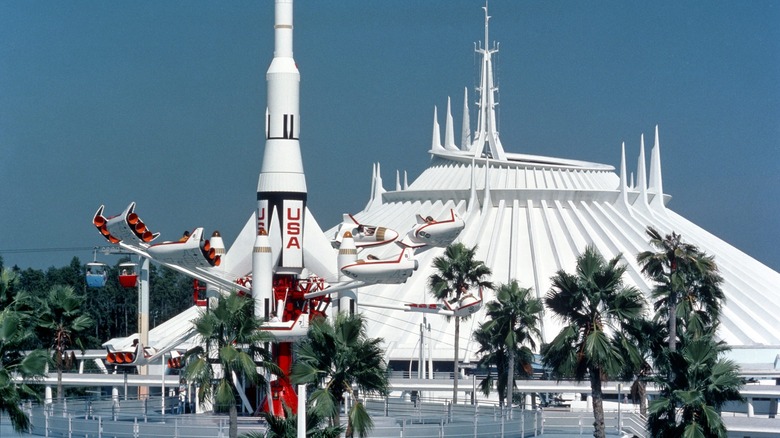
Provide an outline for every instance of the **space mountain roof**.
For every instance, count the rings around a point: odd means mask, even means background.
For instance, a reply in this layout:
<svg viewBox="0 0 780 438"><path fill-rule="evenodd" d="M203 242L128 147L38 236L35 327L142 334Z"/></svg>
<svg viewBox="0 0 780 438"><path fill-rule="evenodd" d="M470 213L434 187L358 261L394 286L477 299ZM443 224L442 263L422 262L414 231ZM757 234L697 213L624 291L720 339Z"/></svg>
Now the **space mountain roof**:
<svg viewBox="0 0 780 438"><path fill-rule="evenodd" d="M648 295L653 285L641 273L635 258L640 251L651 250L644 230L650 225L665 234L673 231L714 257L724 279L725 302L719 336L732 347L764 349L774 357L780 347L780 274L667 208L670 197L663 192L660 146L657 126L648 171L642 135L635 182L628 180L624 145L619 173L610 165L506 152L497 133L491 55L497 50L479 47L482 60L476 131L470 130L467 92L464 100L462 145L456 147L450 105L448 99L443 142L435 108L430 165L412 184L396 173L395 190L384 190L379 163L374 168L371 196L364 211L353 215L362 223L379 224L402 232L413 228L416 214L441 218L454 208L467 224L456 240L478 248L477 256L493 270L492 281L502 284L516 278L522 287L532 287L537 297L543 297L551 286L550 278L559 270L574 271L577 258L587 245L593 245L608 259L621 253L628 268L624 281L639 288ZM369 322L369 336L384 338L389 360L407 360L418 357L420 345L420 325L425 320L431 326L433 360L452 360L454 322L440 316L375 309L361 304L432 303L427 286L428 277L433 273L432 259L443 253L443 248L426 248L416 254L421 268L404 284L376 285L359 289L358 306ZM486 319L484 307L461 325L460 356L465 361L475 360L478 347L470 334ZM544 343L556 337L562 325L547 312L541 326ZM389 245L368 251L382 258L398 252L397 246ZM488 41L488 18L486 10L484 41ZM494 293L487 291L485 301L494 299Z"/></svg>

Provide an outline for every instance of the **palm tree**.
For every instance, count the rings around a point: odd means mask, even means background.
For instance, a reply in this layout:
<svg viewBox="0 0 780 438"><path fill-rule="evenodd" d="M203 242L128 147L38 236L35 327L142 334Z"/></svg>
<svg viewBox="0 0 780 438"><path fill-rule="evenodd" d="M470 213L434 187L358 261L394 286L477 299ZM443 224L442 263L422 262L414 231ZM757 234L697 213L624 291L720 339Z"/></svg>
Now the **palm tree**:
<svg viewBox="0 0 780 438"><path fill-rule="evenodd" d="M261 385L265 383L264 377L257 371L257 367L263 367L276 374L281 372L271 361L269 352L261 345L272 340L271 335L258 329L263 322L253 315L254 304L251 298L232 293L227 296L220 296L215 307L202 312L194 322L195 331L204 343L186 354L184 359L186 363L184 375L188 381L198 386L198 397L201 402L207 399L212 399L217 410L229 410L229 437L237 438L237 416L236 399L238 392L236 381L243 376L248 382Z"/></svg>
<svg viewBox="0 0 780 438"><path fill-rule="evenodd" d="M656 251L646 251L637 255L637 261L642 267L642 272L656 283L653 295L656 310L661 310L660 316L668 318L668 351L675 351L679 334L678 325L681 316L677 309L682 301L685 307L684 313L698 317L693 322L695 326L701 321L705 326L712 318L717 319L720 311L720 302L724 297L719 285L722 281L712 257L708 257L695 246L684 242L681 235L673 232L664 236L653 227L648 227L646 232L650 239L650 244ZM694 302L698 302L705 306L694 313L694 308L689 306Z"/></svg>
<svg viewBox="0 0 780 438"><path fill-rule="evenodd" d="M617 376L625 362L620 353L620 345L632 349L628 343L619 342L619 335L628 322L642 317L644 302L641 292L636 288L624 286L621 279L627 267L618 264L621 256L606 261L593 246L588 246L577 260L576 274L570 274L560 269L551 279L553 285L544 300L546 305L565 325L552 342L542 348L543 363L561 377L574 377L578 382L589 376L593 398L594 426L594 436L603 438L605 434L603 406L602 380ZM610 338L609 332L617 335Z"/></svg>
<svg viewBox="0 0 780 438"><path fill-rule="evenodd" d="M487 374L480 382L479 386L482 393L487 396L491 393L494 383L499 394L506 394L508 362L505 344L497 335L494 328L488 329L483 322L473 333L473 337L480 347L477 352L479 356L478 366L487 368ZM503 412L504 402L504 396L499 396L499 406ZM497 376L493 377L492 367L496 368Z"/></svg>
<svg viewBox="0 0 780 438"><path fill-rule="evenodd" d="M500 343L506 353L506 406L512 406L512 392L514 388L515 366L518 356L526 374L531 364L536 344L535 340L541 337L538 325L543 306L541 300L532 296L530 288L521 288L515 279L509 283L500 285L497 290L496 300L486 304L486 314L491 319L480 327L492 335L493 341Z"/></svg>
<svg viewBox="0 0 780 438"><path fill-rule="evenodd" d="M0 268L0 311L10 306L14 301L16 294L19 289L19 280L17 276L13 271L4 268Z"/></svg>
<svg viewBox="0 0 780 438"><path fill-rule="evenodd" d="M62 382L62 373L64 369L68 369L73 366L75 356L71 354L69 358L66 351L76 345L83 352L85 348L81 337L87 337L86 330L92 327L93 321L89 315L85 314L83 309L86 299L83 295L77 294L71 286L55 285L49 291L45 299L40 300L40 307L37 326L43 340L49 340L51 348L54 352L54 361L57 371L58 378L57 385L57 392L58 400L62 401L64 397Z"/></svg>
<svg viewBox="0 0 780 438"><path fill-rule="evenodd" d="M719 354L728 349L723 344L715 342L711 333L692 339L684 335L679 350L670 354L670 364L675 370L673 381L659 375L654 381L661 389L659 397L650 403L648 423L651 436L660 438L673 437L727 437L727 431L720 417L720 409L727 401L742 401L739 390L742 385L738 366L732 361L722 359Z"/></svg>
<svg viewBox="0 0 780 438"><path fill-rule="evenodd" d="M429 285L433 296L440 300L447 300L451 303L458 303L463 295L473 288L484 288L493 289L493 284L485 278L491 275L491 270L483 262L476 259L476 246L469 248L459 242L447 246L443 256L436 257L433 261L436 272L429 277ZM457 403L459 362L460 319L469 317L454 316L455 320L454 349L453 367L454 373L453 396L453 403Z"/></svg>
<svg viewBox="0 0 780 438"><path fill-rule="evenodd" d="M641 416L647 416L647 393L646 386L653 373L654 353L664 348L664 324L657 321L642 318L625 322L623 328L624 332L619 335L615 340L619 345L620 355L626 359L623 368L620 373L619 378L626 381L633 380L630 390L632 401L640 404L640 412Z"/></svg>
<svg viewBox="0 0 780 438"><path fill-rule="evenodd" d="M296 345L297 360L293 365L290 375L291 381L296 384L303 383L315 386L311 392L310 399L313 409L331 419L331 426L340 426L340 407L347 393L354 402L348 413L346 436L351 437L355 431L361 437L365 437L374 426L364 405L353 388L364 394L375 394L386 395L388 388L388 382L381 338L367 338L365 321L360 314L349 315L339 314L332 325L326 318L318 317L313 320L306 339Z"/></svg>
<svg viewBox="0 0 780 438"><path fill-rule="evenodd" d="M656 230L648 228L652 246L665 249L656 253L644 252L637 257L644 271L657 284L652 294L655 299L656 321L668 319L669 342L667 348L654 348L653 359L657 372L654 380L661 390L658 398L649 405L648 425L653 437L726 437L727 431L719 416L722 405L728 401L742 400L739 391L742 384L736 364L721 357L728 348L724 343L714 341L724 295L721 286L723 281L713 258L692 245L684 243L679 235L672 233L662 238Z"/></svg>
<svg viewBox="0 0 780 438"><path fill-rule="evenodd" d="M23 345L34 337L27 315L10 307L6 307L0 311L0 413L8 413L13 429L18 432L28 432L30 428L30 419L20 406L23 396L38 398L37 393L26 383L18 384L14 382L14 376L20 376L31 382L45 374L45 368L48 361L47 353L43 350L35 350L26 355L22 355Z"/></svg>

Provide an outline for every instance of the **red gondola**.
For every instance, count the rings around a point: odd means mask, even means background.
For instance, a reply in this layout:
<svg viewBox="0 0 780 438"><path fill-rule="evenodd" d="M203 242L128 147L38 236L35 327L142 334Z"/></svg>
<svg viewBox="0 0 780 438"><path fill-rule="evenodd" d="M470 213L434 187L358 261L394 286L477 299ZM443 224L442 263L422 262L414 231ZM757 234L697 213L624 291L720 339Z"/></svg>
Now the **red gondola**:
<svg viewBox="0 0 780 438"><path fill-rule="evenodd" d="M131 262L127 262L119 264L119 274L118 279L121 286L127 288L133 288L137 287L138 283L138 274L136 269L137 265Z"/></svg>

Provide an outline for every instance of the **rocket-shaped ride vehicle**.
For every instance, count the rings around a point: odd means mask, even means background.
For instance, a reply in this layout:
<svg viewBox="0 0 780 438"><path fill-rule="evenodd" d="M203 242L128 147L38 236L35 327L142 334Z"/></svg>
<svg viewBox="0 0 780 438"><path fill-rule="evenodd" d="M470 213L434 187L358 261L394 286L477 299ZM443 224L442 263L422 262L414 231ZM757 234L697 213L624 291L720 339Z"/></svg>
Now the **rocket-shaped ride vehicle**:
<svg viewBox="0 0 780 438"><path fill-rule="evenodd" d="M306 207L307 191L299 140L300 119L299 112L299 89L300 75L293 57L293 19L292 0L275 0L275 35L274 56L267 72L267 104L265 122L266 141L257 190L257 206L258 236L260 229L268 229L272 242L278 237L282 246L275 272L299 276L304 266L303 248L304 230L303 224Z"/></svg>
<svg viewBox="0 0 780 438"><path fill-rule="evenodd" d="M275 0L274 55L266 75L267 87L267 105L265 119L265 146L257 190L257 231L252 260L252 294L255 301L255 316L269 318L269 329L277 329L277 324L298 321L307 323L313 310L303 296L318 286L302 278L309 261L304 259L305 251L304 242L307 225L319 236L324 236L306 208L307 190L299 141L300 120L299 107L300 75L293 57L293 0ZM271 383L273 412L282 412L282 399L288 406L297 407L297 398L292 387L284 376ZM292 343L283 337L273 347L274 358L281 369L288 374L292 366ZM275 254L268 254L269 242L271 248L278 249ZM268 399L263 405L269 411Z"/></svg>

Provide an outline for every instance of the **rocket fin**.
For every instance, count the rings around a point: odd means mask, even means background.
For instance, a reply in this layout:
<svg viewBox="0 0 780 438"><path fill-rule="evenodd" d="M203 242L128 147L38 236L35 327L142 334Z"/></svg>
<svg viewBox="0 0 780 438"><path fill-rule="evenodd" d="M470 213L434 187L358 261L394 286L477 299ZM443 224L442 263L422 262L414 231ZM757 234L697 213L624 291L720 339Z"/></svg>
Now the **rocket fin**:
<svg viewBox="0 0 780 438"><path fill-rule="evenodd" d="M276 212L274 209L269 212L269 219L270 217L268 234L272 251L272 259L274 262L274 266L276 266L278 262L281 253L282 243L281 225Z"/></svg>
<svg viewBox="0 0 780 438"><path fill-rule="evenodd" d="M334 250L332 244L320 227L314 216L307 207L305 211L304 230L305 242L304 249L304 258L306 267L313 273L327 281L334 281L339 277L336 271L337 263L337 251Z"/></svg>
<svg viewBox="0 0 780 438"><path fill-rule="evenodd" d="M257 233L256 226L256 213L252 213L249 219L238 235L231 247L222 258L221 269L227 272L236 274L236 277L240 277L250 272L252 268L252 257L254 240Z"/></svg>

